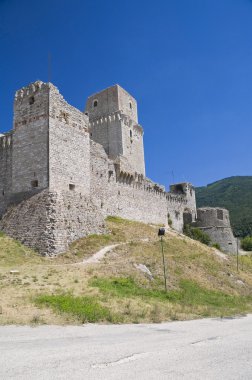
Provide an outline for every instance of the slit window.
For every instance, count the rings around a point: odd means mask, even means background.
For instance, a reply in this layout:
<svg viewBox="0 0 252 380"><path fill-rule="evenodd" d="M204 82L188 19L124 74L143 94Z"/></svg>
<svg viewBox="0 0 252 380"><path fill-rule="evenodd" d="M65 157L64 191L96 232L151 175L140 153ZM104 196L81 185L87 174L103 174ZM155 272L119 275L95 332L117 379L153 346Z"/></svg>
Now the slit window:
<svg viewBox="0 0 252 380"><path fill-rule="evenodd" d="M223 220L223 210L217 209L217 217L219 220Z"/></svg>
<svg viewBox="0 0 252 380"><path fill-rule="evenodd" d="M74 189L75 191L75 185L73 184L69 184L69 190L73 191Z"/></svg>
<svg viewBox="0 0 252 380"><path fill-rule="evenodd" d="M32 188L37 188L38 186L38 180L34 180L30 182L32 183L31 184Z"/></svg>
<svg viewBox="0 0 252 380"><path fill-rule="evenodd" d="M31 96L29 99L29 103L30 105L34 104L35 100L34 96Z"/></svg>

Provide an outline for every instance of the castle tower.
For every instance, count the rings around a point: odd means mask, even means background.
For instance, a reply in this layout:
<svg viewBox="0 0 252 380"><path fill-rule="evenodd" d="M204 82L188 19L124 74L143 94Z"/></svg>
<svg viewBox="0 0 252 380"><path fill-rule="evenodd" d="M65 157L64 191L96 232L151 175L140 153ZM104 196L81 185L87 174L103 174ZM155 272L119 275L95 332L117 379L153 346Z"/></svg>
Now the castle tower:
<svg viewBox="0 0 252 380"><path fill-rule="evenodd" d="M80 193L89 195L90 191L90 149L88 127L88 118L80 111L69 105L60 94L56 86L38 81L16 92L14 104L13 156L12 163L12 192L17 198L17 194L34 193L46 188L57 191L75 190Z"/></svg>
<svg viewBox="0 0 252 380"><path fill-rule="evenodd" d="M209 235L213 243L218 243L223 251L229 253L236 254L237 244L231 228L229 215L229 211L223 208L202 207L197 209L197 220L194 225L201 229Z"/></svg>
<svg viewBox="0 0 252 380"><path fill-rule="evenodd" d="M186 183L181 183L170 185L170 191L171 193L176 195L180 195L184 197L186 201L186 204L184 208L184 213L187 214L186 219L187 217L186 223L193 222L196 220L197 214L196 203L195 190L191 183L185 182Z"/></svg>
<svg viewBox="0 0 252 380"><path fill-rule="evenodd" d="M145 176L144 148L143 145L143 128L138 124L137 105L136 100L119 85L115 85L104 90L89 97L86 104L85 114L89 117L90 123L90 133L91 139L101 144L110 158L115 160L122 167L119 169L132 174L137 173Z"/></svg>
<svg viewBox="0 0 252 380"><path fill-rule="evenodd" d="M48 139L49 127L48 109L49 107L49 89L48 85L40 81L38 81L16 92L14 104L14 121L13 144L12 177L12 193L16 194L29 192L33 190L40 190L48 187L49 183Z"/></svg>

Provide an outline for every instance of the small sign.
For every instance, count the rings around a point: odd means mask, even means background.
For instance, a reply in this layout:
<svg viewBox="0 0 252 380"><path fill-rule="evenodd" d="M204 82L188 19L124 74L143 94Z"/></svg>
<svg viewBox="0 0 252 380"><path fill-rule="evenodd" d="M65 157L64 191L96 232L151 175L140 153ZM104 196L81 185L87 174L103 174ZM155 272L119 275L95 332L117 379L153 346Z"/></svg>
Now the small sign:
<svg viewBox="0 0 252 380"><path fill-rule="evenodd" d="M165 234L165 228L159 228L158 232L158 236L164 236Z"/></svg>

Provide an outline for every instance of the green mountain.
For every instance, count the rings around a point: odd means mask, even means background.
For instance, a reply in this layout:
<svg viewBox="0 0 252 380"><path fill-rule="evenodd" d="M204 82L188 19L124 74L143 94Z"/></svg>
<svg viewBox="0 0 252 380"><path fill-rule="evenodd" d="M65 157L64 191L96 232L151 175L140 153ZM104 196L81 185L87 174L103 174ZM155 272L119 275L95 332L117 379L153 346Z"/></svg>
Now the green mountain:
<svg viewBox="0 0 252 380"><path fill-rule="evenodd" d="M252 176L234 176L215 182L204 187L200 187L196 188L196 193L197 207L203 207L207 206L214 207L223 207L229 210L230 214L231 224L235 235L243 237L243 236L252 235Z"/></svg>

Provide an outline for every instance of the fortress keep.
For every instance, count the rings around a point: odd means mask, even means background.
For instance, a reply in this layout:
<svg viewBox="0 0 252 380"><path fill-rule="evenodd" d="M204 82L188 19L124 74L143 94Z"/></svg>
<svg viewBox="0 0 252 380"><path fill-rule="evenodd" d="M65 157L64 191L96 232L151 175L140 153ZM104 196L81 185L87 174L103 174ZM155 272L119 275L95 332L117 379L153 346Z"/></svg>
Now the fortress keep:
<svg viewBox="0 0 252 380"><path fill-rule="evenodd" d="M52 256L65 251L72 241L92 233L101 233L105 231L105 217L112 215L143 222L167 225L169 219L174 229L182 232L185 214L194 223L196 219L196 207L194 187L189 183L173 184L168 193L163 186L148 179L145 174L144 146L143 141L143 128L138 122L137 101L117 84L89 97L83 113L67 103L54 85L38 81L16 92L14 103L14 121L13 130L0 136L0 229L24 244L38 250L41 254Z"/></svg>

